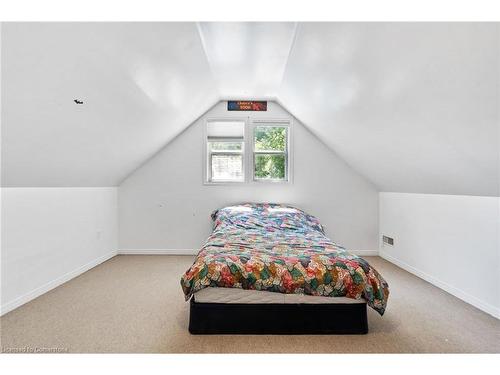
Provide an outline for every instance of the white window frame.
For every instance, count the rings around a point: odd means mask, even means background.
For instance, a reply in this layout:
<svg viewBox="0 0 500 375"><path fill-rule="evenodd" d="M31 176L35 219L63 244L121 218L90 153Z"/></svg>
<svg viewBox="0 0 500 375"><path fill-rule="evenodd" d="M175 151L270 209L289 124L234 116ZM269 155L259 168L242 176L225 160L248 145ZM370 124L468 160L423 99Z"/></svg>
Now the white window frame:
<svg viewBox="0 0 500 375"><path fill-rule="evenodd" d="M251 174L251 181L255 183L283 183L287 184L292 182L293 170L292 136L292 120L288 118L269 119L263 118L256 119L252 119L249 129L250 134L246 137L250 142L248 149L252 157L248 157L250 164L248 169ZM287 131L286 150L283 152L255 151L255 141L254 132L256 127L266 127L264 126L275 127L286 127ZM273 153L285 155L285 179L264 179L255 177L255 156L258 154L273 154Z"/></svg>
<svg viewBox="0 0 500 375"><path fill-rule="evenodd" d="M256 184L263 184L267 183L278 184L289 184L293 183L293 118L252 118L247 116L245 117L211 117L205 118L203 132L203 164L202 168L203 172L203 185L227 185ZM234 122L244 122L244 131L243 148L241 154L243 158L242 172L244 177L242 181L210 181L211 165L209 162L210 153L208 149L208 122ZM257 126L267 126L284 126L288 127L287 132L286 169L286 173L287 179L282 180L274 179L256 179L254 175L254 163L255 157L254 146L254 128ZM268 154L270 152L262 152Z"/></svg>
<svg viewBox="0 0 500 375"><path fill-rule="evenodd" d="M246 161L247 157L246 153L247 147L247 137L248 119L244 117L233 117L229 118L207 118L204 123L203 140L203 148L204 152L203 165L203 185L224 185L243 184L247 182ZM228 151L218 152L211 152L208 147L208 124L211 122L244 122L244 132L242 150L241 152L232 152ZM218 154L222 155L227 154L233 154L242 155L242 171L243 179L239 181L229 180L223 180L211 181L211 158L213 154ZM224 138L224 141L231 141L231 138ZM238 138L235 142L242 142Z"/></svg>

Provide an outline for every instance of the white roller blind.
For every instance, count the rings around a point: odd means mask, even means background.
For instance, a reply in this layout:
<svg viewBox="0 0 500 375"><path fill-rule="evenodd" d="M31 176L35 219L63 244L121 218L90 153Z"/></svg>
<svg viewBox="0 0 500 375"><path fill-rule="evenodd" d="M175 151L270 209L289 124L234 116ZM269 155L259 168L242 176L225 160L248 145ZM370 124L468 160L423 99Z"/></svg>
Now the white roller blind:
<svg viewBox="0 0 500 375"><path fill-rule="evenodd" d="M243 140L244 136L244 128L245 122L241 121L209 121L208 124L207 135L208 139L222 139L226 138L235 139L239 139Z"/></svg>

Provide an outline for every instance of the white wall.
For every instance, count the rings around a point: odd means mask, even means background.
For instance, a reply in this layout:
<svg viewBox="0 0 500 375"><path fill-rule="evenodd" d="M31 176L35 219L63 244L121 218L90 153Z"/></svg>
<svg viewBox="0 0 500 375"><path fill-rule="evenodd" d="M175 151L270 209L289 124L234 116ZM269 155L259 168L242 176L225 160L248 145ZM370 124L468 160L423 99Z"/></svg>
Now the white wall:
<svg viewBox="0 0 500 375"><path fill-rule="evenodd" d="M119 251L132 250L196 250L200 248L211 231L210 213L215 209L229 204L248 201L261 202L266 201L288 203L297 206L318 217L325 226L327 234L335 241L351 249L362 250L376 250L378 245L378 193L372 185L350 168L295 119L293 125L293 141L292 150L294 162L293 184L254 183L228 186L208 186L203 184L203 129L206 117L237 116L248 116L250 112L227 112L225 102L220 102L153 158L127 178L119 188ZM268 102L268 112L252 112L253 117L280 117L291 116L277 104Z"/></svg>
<svg viewBox="0 0 500 375"><path fill-rule="evenodd" d="M390 261L500 319L500 280L499 227L499 197L493 197L391 193L380 193L380 236L385 235L394 238L394 246L380 244L380 255Z"/></svg>
<svg viewBox="0 0 500 375"><path fill-rule="evenodd" d="M116 254L117 246L117 188L1 188L2 210L1 296L2 314L9 311L106 260Z"/></svg>

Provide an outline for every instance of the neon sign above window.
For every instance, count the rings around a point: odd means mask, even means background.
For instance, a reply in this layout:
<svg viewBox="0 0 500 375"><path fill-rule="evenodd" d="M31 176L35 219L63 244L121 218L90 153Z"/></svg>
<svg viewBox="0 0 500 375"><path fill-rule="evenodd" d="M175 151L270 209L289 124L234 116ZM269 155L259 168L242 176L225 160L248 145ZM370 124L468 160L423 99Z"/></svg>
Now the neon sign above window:
<svg viewBox="0 0 500 375"><path fill-rule="evenodd" d="M228 111L267 111L267 101L228 101Z"/></svg>

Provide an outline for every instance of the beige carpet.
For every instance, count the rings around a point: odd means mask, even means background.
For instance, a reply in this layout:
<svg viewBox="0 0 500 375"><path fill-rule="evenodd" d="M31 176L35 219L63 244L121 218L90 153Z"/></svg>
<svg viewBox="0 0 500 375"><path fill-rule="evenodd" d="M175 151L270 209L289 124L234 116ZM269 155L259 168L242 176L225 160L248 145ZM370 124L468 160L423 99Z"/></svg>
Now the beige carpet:
<svg viewBox="0 0 500 375"><path fill-rule="evenodd" d="M189 256L127 256L114 258L0 318L1 342L3 352L11 348L57 348L73 352L105 352L222 353L226 352L253 353L353 353L369 352L380 353L418 352L422 353L437 352L500 352L500 321L378 257L366 257L384 276L390 285L391 294L387 311L383 318L369 308L369 334L346 336L323 335L319 336L252 336L238 335L198 336L190 335L187 330L188 304L184 301L179 282L180 277L194 259Z"/></svg>

